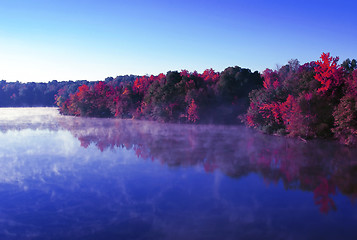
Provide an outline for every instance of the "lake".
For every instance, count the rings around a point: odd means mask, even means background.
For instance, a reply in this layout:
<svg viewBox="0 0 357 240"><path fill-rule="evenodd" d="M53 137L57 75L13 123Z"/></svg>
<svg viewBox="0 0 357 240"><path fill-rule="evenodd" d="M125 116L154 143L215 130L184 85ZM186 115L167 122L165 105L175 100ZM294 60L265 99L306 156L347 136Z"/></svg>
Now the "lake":
<svg viewBox="0 0 357 240"><path fill-rule="evenodd" d="M56 108L2 108L0 112L0 239L345 239L357 239L357 150L343 146L335 142L318 140L306 142L296 139L264 135L243 126L226 126L163 124L154 122L131 120L84 118L59 115Z"/></svg>

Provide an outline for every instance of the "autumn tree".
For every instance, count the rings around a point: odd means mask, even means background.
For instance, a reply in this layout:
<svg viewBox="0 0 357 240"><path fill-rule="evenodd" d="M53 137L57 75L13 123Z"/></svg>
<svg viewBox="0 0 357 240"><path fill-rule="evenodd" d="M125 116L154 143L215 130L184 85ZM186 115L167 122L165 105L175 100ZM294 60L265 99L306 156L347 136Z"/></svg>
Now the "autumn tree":
<svg viewBox="0 0 357 240"><path fill-rule="evenodd" d="M342 68L338 66L339 57L333 57L328 53L322 53L321 57L321 60L316 61L315 72L316 72L315 79L320 82L321 86L317 91L318 93L325 94L329 95L334 94L339 90L339 88L343 83L343 73Z"/></svg>
<svg viewBox="0 0 357 240"><path fill-rule="evenodd" d="M349 145L357 145L357 69L356 69L348 75L345 82L346 86L345 90L345 94L340 101L333 114L335 122L335 127L333 131L338 139L343 143Z"/></svg>
<svg viewBox="0 0 357 240"><path fill-rule="evenodd" d="M192 122L194 123L198 121L199 119L198 107L193 99L192 100L189 106L188 107L187 113L188 115L188 121Z"/></svg>

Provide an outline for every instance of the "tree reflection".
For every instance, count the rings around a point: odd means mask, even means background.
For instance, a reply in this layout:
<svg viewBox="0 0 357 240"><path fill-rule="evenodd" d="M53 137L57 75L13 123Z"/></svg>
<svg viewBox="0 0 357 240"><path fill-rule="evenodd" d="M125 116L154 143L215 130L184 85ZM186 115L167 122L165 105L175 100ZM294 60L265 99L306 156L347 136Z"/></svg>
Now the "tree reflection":
<svg viewBox="0 0 357 240"><path fill-rule="evenodd" d="M68 130L81 142L81 146L85 148L93 144L101 151L119 148L132 149L138 158L156 161L171 167L180 166L200 166L207 172L212 172L218 170L231 177L237 178L254 173L261 175L266 182L274 184L282 182L286 189L298 189L314 193L314 201L322 213L338 209L332 198L338 191L347 196L353 201L357 199L357 163L353 160L356 155L356 149L351 149L333 142L316 140L307 143L299 140L263 135L240 126L200 126L168 124L161 124L153 122L128 120L108 119L74 118L70 122L63 118L59 120L61 127Z"/></svg>

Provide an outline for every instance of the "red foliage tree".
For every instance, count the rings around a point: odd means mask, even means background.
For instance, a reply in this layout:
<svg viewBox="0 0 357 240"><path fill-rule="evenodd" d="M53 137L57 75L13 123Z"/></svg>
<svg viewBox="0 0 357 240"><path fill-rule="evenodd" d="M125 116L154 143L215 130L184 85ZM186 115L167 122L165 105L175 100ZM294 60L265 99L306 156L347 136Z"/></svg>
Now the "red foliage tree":
<svg viewBox="0 0 357 240"><path fill-rule="evenodd" d="M195 123L195 122L199 120L198 107L195 102L193 98L192 100L189 106L188 105L187 115L188 121Z"/></svg>
<svg viewBox="0 0 357 240"><path fill-rule="evenodd" d="M306 127L303 114L299 105L295 98L291 95L289 95L286 101L280 105L280 107L281 117L286 127L286 130L290 135L295 136L302 136L306 135Z"/></svg>
<svg viewBox="0 0 357 240"><path fill-rule="evenodd" d="M204 81L209 81L213 83L215 83L219 80L220 76L221 75L217 72L215 72L212 68L210 69L206 69L203 73L199 75Z"/></svg>
<svg viewBox="0 0 357 240"><path fill-rule="evenodd" d="M159 80L159 77L156 77L152 75L152 76L149 77L145 76L140 77L135 80L133 84L133 91L135 94L139 94L144 95L147 91L150 86L154 81Z"/></svg>
<svg viewBox="0 0 357 240"><path fill-rule="evenodd" d="M340 102L333 114L335 121L335 127L333 131L338 139L343 143L347 145L357 145L357 97L350 94L343 97Z"/></svg>
<svg viewBox="0 0 357 240"><path fill-rule="evenodd" d="M341 85L343 83L342 79L343 75L343 69L338 66L337 63L339 59L338 56L334 58L330 56L330 53L322 53L322 54L320 58L322 59L315 62L316 63L315 72L316 72L315 79L319 81L320 82L322 86L316 91L318 92L325 93L330 90L330 91L334 91L336 87Z"/></svg>
<svg viewBox="0 0 357 240"><path fill-rule="evenodd" d="M279 76L278 72L270 69L267 69L263 71L262 76L264 79L263 86L267 89L275 89L281 85L280 83Z"/></svg>

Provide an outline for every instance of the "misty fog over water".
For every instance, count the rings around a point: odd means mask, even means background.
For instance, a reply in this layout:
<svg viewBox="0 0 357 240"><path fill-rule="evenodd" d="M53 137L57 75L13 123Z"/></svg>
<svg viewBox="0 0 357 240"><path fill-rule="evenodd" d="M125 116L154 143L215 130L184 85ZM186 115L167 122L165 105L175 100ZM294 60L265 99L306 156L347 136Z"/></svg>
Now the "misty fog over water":
<svg viewBox="0 0 357 240"><path fill-rule="evenodd" d="M164 124L146 121L71 117L59 115L56 108L2 108L0 112L0 239L357 239L357 149L349 148L332 141L317 140L305 142L298 139L268 136L242 126Z"/></svg>

